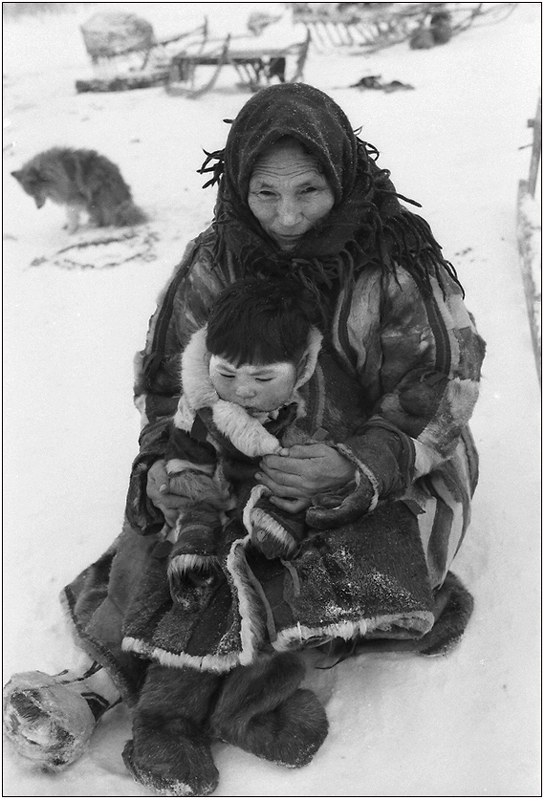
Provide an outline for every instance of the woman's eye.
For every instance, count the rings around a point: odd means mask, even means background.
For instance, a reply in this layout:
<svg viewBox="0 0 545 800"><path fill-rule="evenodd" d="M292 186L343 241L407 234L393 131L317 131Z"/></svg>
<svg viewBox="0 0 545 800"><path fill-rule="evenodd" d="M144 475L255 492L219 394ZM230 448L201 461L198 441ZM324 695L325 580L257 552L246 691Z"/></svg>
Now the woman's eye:
<svg viewBox="0 0 545 800"><path fill-rule="evenodd" d="M302 192L302 194L308 195L316 192L317 191L318 191L316 187L306 187Z"/></svg>
<svg viewBox="0 0 545 800"><path fill-rule="evenodd" d="M229 374L219 373L220 376L225 379L232 379L236 376Z"/></svg>
<svg viewBox="0 0 545 800"><path fill-rule="evenodd" d="M275 197L274 193L270 191L266 190L261 190L261 191L257 193L259 198L266 199L271 199Z"/></svg>
<svg viewBox="0 0 545 800"><path fill-rule="evenodd" d="M269 382L273 379L269 378L256 378L257 381L261 383L264 383Z"/></svg>

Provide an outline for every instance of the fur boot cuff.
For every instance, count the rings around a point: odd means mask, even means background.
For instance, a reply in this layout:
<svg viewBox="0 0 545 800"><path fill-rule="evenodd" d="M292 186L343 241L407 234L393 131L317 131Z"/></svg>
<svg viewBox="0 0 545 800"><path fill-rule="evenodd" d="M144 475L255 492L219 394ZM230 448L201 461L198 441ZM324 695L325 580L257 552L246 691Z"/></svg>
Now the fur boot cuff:
<svg viewBox="0 0 545 800"><path fill-rule="evenodd" d="M280 558L289 559L297 549L298 544L292 535L262 508L256 507L251 511L251 520L253 527L251 538L252 543L267 559Z"/></svg>

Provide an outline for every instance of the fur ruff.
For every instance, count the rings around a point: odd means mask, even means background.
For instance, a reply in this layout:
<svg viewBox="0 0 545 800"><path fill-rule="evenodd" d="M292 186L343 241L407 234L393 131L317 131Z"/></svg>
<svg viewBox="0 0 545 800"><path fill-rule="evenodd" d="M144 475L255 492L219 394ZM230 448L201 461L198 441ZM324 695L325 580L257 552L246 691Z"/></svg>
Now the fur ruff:
<svg viewBox="0 0 545 800"><path fill-rule="evenodd" d="M206 347L206 326L193 334L181 357L181 374L184 394L174 418L174 425L184 430L189 430L197 410L208 407L212 409L212 419L219 432L228 438L239 451L250 457L256 457L276 452L280 449L280 443L277 438L268 433L259 419L250 415L245 409L234 403L222 400L218 396L209 378L209 366L210 356ZM303 372L296 384L292 395L287 404L294 402L298 405L298 416L304 416L305 412L304 400L298 390L309 380L315 370L321 345L322 337L318 330L313 328L311 333L307 363Z"/></svg>

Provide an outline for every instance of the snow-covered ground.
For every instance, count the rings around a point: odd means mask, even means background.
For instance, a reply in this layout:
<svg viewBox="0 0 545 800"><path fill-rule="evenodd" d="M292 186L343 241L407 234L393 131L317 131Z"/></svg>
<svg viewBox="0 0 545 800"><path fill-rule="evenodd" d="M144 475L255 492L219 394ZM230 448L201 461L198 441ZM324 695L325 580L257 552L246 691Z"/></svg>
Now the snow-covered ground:
<svg viewBox="0 0 545 800"><path fill-rule="evenodd" d="M380 152L400 192L417 200L466 288L467 302L488 345L480 399L472 425L481 456L481 474L470 532L456 562L456 571L475 595L476 609L462 644L448 658L427 660L405 655L374 655L351 660L313 677L326 701L331 733L311 765L299 771L281 769L224 744L214 747L221 780L216 796L540 796L540 397L517 250L516 207L518 181L527 177L531 136L526 120L534 116L540 83L541 3L520 3L512 15L497 24L475 26L442 47L414 52L405 43L367 56L309 53L304 79L332 95ZM233 117L247 99L226 71L216 89L197 100L169 96L160 88L108 94L75 94L74 81L91 73L78 26L95 11L89 8L74 13L5 23L4 28L4 549L4 680L15 671L37 669L54 673L78 661L56 600L63 585L107 547L120 528L130 463L137 450L138 416L132 405L132 354L142 346L156 298L190 238L209 222L215 191L201 189L202 151L222 146L227 129L222 119ZM36 153L54 145L94 148L116 161L151 220L135 239L61 251L98 235L85 229L71 238L63 229L64 211L47 203L39 212L9 174ZM127 713L118 707L100 723L88 754L60 776L43 775L5 746L3 796L152 796L127 775L120 753L130 731ZM206 13L216 34L241 32L251 10L282 13L281 3L101 3L101 7L129 8L153 22L157 36L167 36L197 25ZM347 86L368 74L412 84L415 91L361 91ZM281 43L303 38L287 18L276 29Z"/></svg>

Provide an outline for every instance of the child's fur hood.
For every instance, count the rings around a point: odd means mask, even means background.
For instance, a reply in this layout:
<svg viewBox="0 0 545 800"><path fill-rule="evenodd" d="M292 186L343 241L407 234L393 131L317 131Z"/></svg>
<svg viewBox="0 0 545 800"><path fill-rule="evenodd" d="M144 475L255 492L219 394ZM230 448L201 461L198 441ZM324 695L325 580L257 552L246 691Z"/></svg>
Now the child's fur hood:
<svg viewBox="0 0 545 800"><path fill-rule="evenodd" d="M190 430L195 416L195 412L204 408L210 408L212 412L212 419L219 432L228 438L236 448L249 457L262 456L279 450L281 446L279 441L266 430L262 423L271 418L270 414L263 414L260 418L252 416L242 407L234 403L220 399L210 380L209 373L209 364L211 356L206 346L206 336L207 330L206 325L193 334L181 357L181 373L183 392L174 420L175 427ZM311 328L307 362L302 374L296 383L291 397L286 404L297 403L299 417L305 416L305 404L299 390L310 378L315 370L323 336L316 328Z"/></svg>

